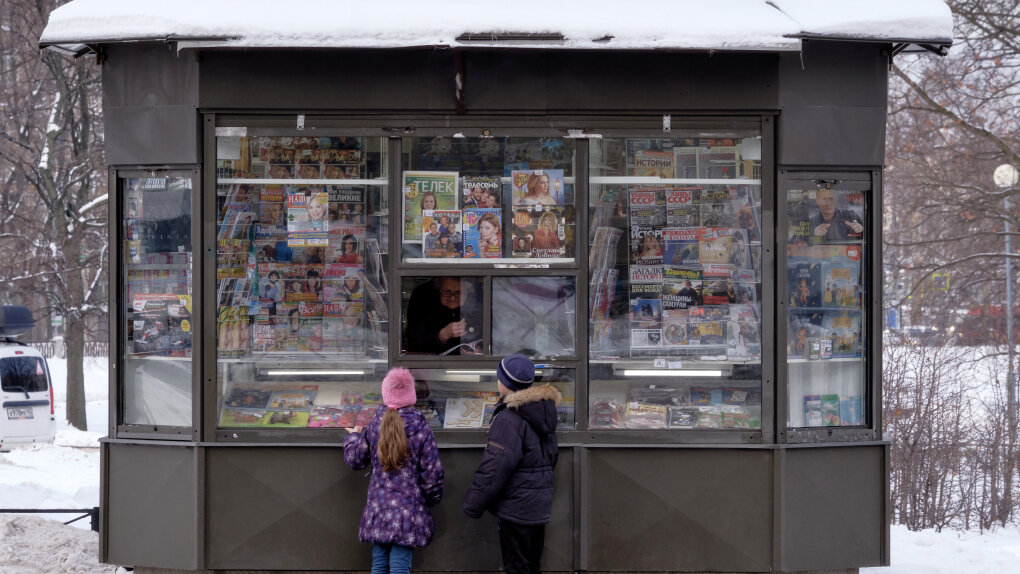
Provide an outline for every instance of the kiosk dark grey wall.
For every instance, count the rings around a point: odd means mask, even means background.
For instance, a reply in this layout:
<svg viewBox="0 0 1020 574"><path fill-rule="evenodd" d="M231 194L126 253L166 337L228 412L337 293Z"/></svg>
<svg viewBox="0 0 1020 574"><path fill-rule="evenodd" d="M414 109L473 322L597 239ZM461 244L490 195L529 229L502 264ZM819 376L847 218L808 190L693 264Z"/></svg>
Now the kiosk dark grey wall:
<svg viewBox="0 0 1020 574"><path fill-rule="evenodd" d="M714 53L517 50L364 50L360 51L266 50L176 51L158 43L114 44L102 49L108 161L113 168L201 167L213 132L203 117L250 117L254 123L307 113L308 121L360 122L383 129L423 123L456 127L477 117L500 115L502 126L546 120L551 127L574 123L656 124L667 113L678 123L686 117L748 117L762 122L775 149L766 151L766 194L773 196L779 170L854 170L875 175L874 189L879 191L885 126L886 76L889 44L810 41L801 53ZM544 568L551 571L691 571L752 572L845 569L888 564L887 443L881 441L879 386L872 382L871 410L875 423L869 435L850 442L788 443L780 419L742 444L701 444L632 432L562 431L554 519L548 530ZM217 442L213 404L203 403L197 442L118 438L116 422L103 445L103 561L142 567L193 569L367 570L370 550L357 542L356 528L366 486L365 478L344 468L338 445L264 442L242 444ZM459 512L459 505L481 451L481 444L440 437L449 488L437 514L440 536L429 549L416 555L416 569L493 571L500 565L492 519L474 523ZM458 115L453 76L460 68L466 81L465 113ZM773 368L765 370L765 390L783 384ZM778 410L778 393L769 391L764 409ZM775 225L774 206L763 210L766 227ZM209 388L195 388L195 400L208 401ZM207 338L206 356L215 357L212 337ZM116 396L116 372L112 368L111 396ZM876 193L873 212L881 213L880 196ZM872 376L880 368L873 351Z"/></svg>

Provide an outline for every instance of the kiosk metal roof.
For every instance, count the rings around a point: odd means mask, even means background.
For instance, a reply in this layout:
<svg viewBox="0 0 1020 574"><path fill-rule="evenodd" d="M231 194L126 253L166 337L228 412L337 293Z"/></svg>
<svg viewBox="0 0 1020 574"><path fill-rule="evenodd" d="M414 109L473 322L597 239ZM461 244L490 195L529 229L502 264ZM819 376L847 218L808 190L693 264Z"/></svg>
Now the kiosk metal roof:
<svg viewBox="0 0 1020 574"><path fill-rule="evenodd" d="M517 0L505 4L470 0L377 0L373 2L332 0L74 0L54 10L39 42L41 46L80 56L100 44L152 41L174 42L178 49L257 48L350 48L473 47L574 49L738 51L799 51L802 39L838 39L912 45L943 53L952 42L953 18L944 0L568 0Z"/></svg>

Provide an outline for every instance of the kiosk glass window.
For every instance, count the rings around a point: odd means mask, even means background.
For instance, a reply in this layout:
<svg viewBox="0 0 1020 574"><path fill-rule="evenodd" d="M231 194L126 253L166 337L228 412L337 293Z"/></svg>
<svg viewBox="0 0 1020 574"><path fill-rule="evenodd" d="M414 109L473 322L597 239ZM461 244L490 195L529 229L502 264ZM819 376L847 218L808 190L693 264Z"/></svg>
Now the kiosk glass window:
<svg viewBox="0 0 1020 574"><path fill-rule="evenodd" d="M865 333L869 316L864 311L864 285L868 285L867 210L871 191L870 182L825 180L792 180L785 191L785 208L787 221L786 288L786 355L788 378L788 427L859 427L867 425Z"/></svg>
<svg viewBox="0 0 1020 574"><path fill-rule="evenodd" d="M353 426L379 403L378 385L387 368L388 320L387 298L388 220L386 139L362 137L257 137L217 137L217 253L216 257L218 426L222 428L319 428Z"/></svg>
<svg viewBox="0 0 1020 574"><path fill-rule="evenodd" d="M759 130L709 133L674 133L674 138L607 138L590 140L589 233L589 429L760 429L762 396L761 261L761 140Z"/></svg>
<svg viewBox="0 0 1020 574"><path fill-rule="evenodd" d="M574 261L575 206L574 177L575 146L572 140L560 138L484 137L410 137L404 138L401 188L402 206L402 257L405 262L438 262L447 264L516 262L539 259L546 263Z"/></svg>
<svg viewBox="0 0 1020 574"><path fill-rule="evenodd" d="M121 328L124 334L124 360L121 423L127 425L190 427L193 419L192 386L192 336L194 322L192 316L192 179L184 177L119 178L123 217L120 230L121 244L124 259L122 284L124 288Z"/></svg>

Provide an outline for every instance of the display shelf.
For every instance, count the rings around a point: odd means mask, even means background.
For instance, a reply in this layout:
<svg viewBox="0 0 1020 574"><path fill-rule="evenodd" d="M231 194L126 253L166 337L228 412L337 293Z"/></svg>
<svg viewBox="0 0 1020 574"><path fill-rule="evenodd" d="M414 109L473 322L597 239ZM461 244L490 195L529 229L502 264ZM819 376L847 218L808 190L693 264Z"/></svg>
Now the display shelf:
<svg viewBox="0 0 1020 574"><path fill-rule="evenodd" d="M761 186L761 179L707 179L685 178L665 178L641 176L591 176L589 182L593 184L616 185L750 185Z"/></svg>
<svg viewBox="0 0 1020 574"><path fill-rule="evenodd" d="M409 257L402 261L407 264L431 264L440 263L457 266L464 265L475 265L488 266L493 265L499 268L546 268L552 265L571 264L576 262L576 258L457 258L421 258Z"/></svg>
<svg viewBox="0 0 1020 574"><path fill-rule="evenodd" d="M371 186L384 186L388 185L388 179L383 178L373 179L296 179L244 178L222 178L217 180L217 185L251 184L252 185L289 185L314 186L323 185L346 186L362 185Z"/></svg>

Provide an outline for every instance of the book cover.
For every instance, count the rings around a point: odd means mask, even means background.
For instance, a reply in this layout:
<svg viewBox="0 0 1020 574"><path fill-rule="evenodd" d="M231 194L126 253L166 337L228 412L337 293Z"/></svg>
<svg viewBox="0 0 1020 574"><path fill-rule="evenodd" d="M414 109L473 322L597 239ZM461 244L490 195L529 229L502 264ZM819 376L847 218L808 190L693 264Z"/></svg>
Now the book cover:
<svg viewBox="0 0 1020 574"><path fill-rule="evenodd" d="M716 429L723 428L722 411L722 407L718 406L700 406L698 409L698 415L695 428L702 429Z"/></svg>
<svg viewBox="0 0 1020 574"><path fill-rule="evenodd" d="M465 209L474 208L499 209L503 205L502 198L502 181L500 176L464 176L461 181L462 186L461 201L461 207Z"/></svg>
<svg viewBox="0 0 1020 574"><path fill-rule="evenodd" d="M662 230L663 252L663 264L697 268L700 264L699 252L700 228L685 228L667 227Z"/></svg>
<svg viewBox="0 0 1020 574"><path fill-rule="evenodd" d="M822 411L822 402L821 395L813 394L815 395L806 395L803 397L804 413L804 426L809 427L816 427L823 426Z"/></svg>
<svg viewBox="0 0 1020 574"><path fill-rule="evenodd" d="M560 169L534 169L530 170L512 170L511 177L512 203L514 207L521 206L562 206L566 204L565 197L565 188L564 171Z"/></svg>
<svg viewBox="0 0 1020 574"><path fill-rule="evenodd" d="M502 221L500 209L477 208L464 209L463 218L463 258L498 258L502 256Z"/></svg>
<svg viewBox="0 0 1020 574"><path fill-rule="evenodd" d="M816 260L807 258L791 257L788 262L787 270L788 301L791 308L818 308L822 306L822 282L821 266Z"/></svg>
<svg viewBox="0 0 1020 574"><path fill-rule="evenodd" d="M822 303L823 307L860 308L859 287L858 282L860 262L830 260L822 263L822 281L824 288Z"/></svg>
<svg viewBox="0 0 1020 574"><path fill-rule="evenodd" d="M223 406L240 409L264 409L269 402L269 399L272 395L272 390L267 390L259 388L247 388L235 386L223 401Z"/></svg>
<svg viewBox="0 0 1020 574"><path fill-rule="evenodd" d="M823 426L841 426L840 405L840 399L839 395L833 394L826 394L821 396L821 413Z"/></svg>
<svg viewBox="0 0 1020 574"><path fill-rule="evenodd" d="M852 396L848 398L839 400L839 408L840 426L859 426L863 425L863 413L861 396Z"/></svg>
<svg viewBox="0 0 1020 574"><path fill-rule="evenodd" d="M286 390L277 390L272 393L267 408L271 410L286 410L301 411L310 409L315 398L316 393L316 389L312 388L302 388L304 389Z"/></svg>
<svg viewBox="0 0 1020 574"><path fill-rule="evenodd" d="M861 320L861 313L857 311L843 312L830 311L825 313L822 325L823 332L820 338L826 338L831 340L832 348L832 357L862 357Z"/></svg>
<svg viewBox="0 0 1020 574"><path fill-rule="evenodd" d="M342 406L316 406L311 409L309 416L308 428L331 428L348 426L341 423L344 410Z"/></svg>
<svg viewBox="0 0 1020 574"><path fill-rule="evenodd" d="M269 415L269 411L258 409L245 409L224 407L221 411L221 414L218 426L227 428L234 427L260 427L265 425Z"/></svg>
<svg viewBox="0 0 1020 574"><path fill-rule="evenodd" d="M402 175L403 217L403 230L402 239L404 243L420 243L427 228L423 227L423 214L437 210L457 210L459 206L458 172L422 171L406 171Z"/></svg>
<svg viewBox="0 0 1020 574"><path fill-rule="evenodd" d="M789 358L807 359L809 350L808 339L821 339L824 330L822 326L823 316L821 312L791 312L789 316L787 336L787 354Z"/></svg>

